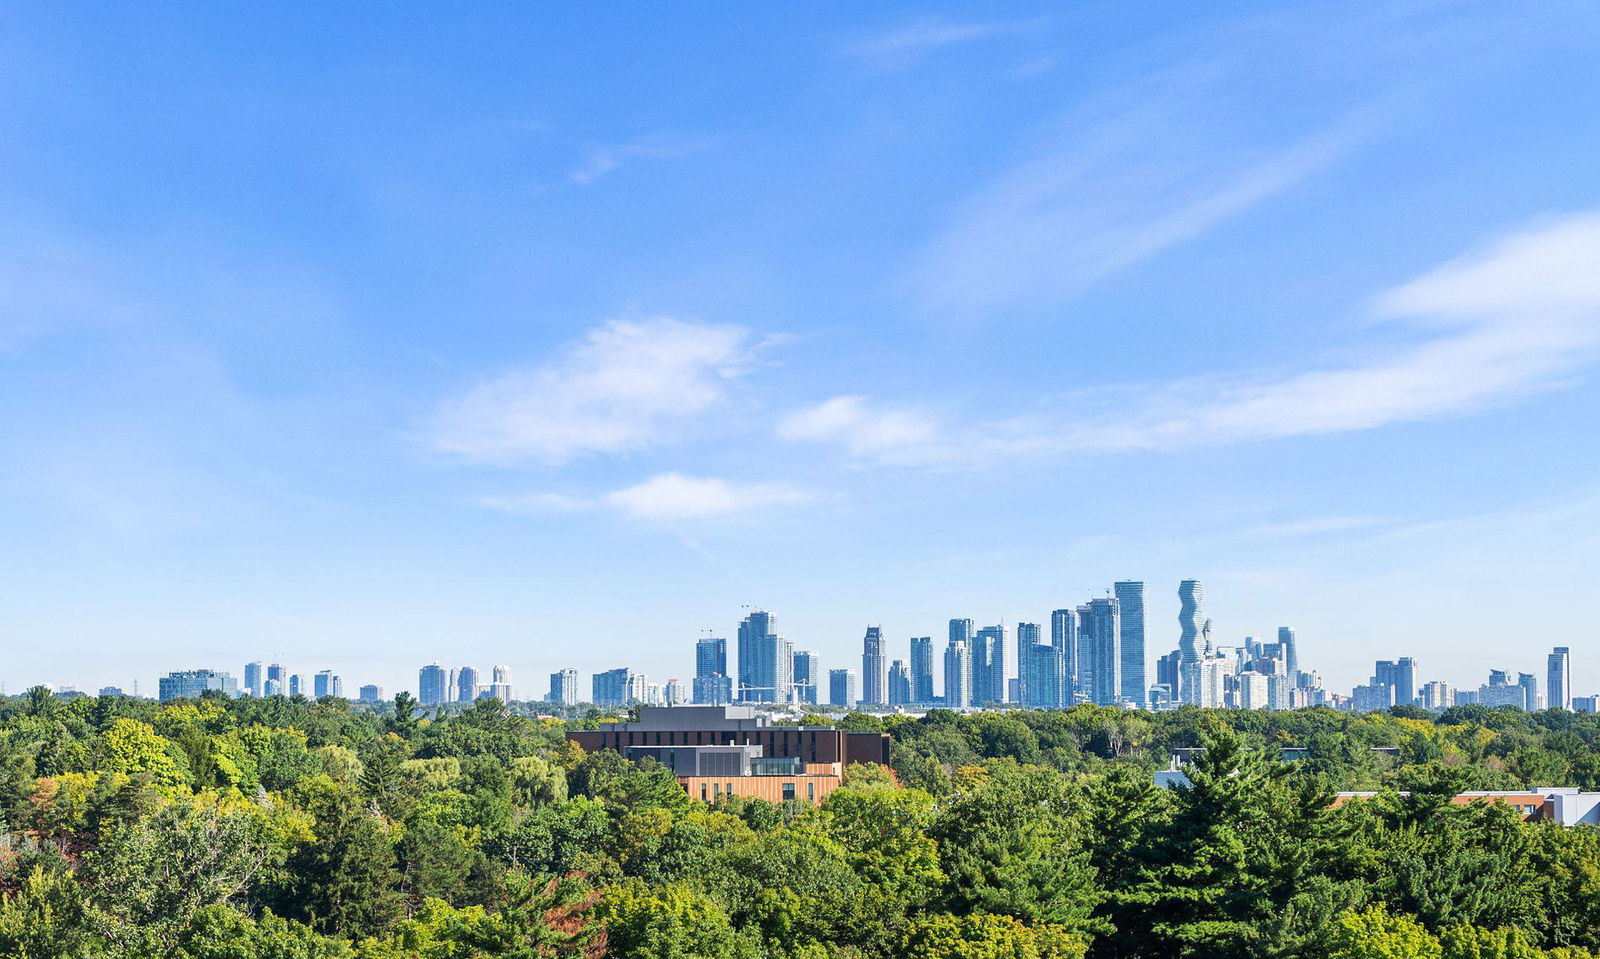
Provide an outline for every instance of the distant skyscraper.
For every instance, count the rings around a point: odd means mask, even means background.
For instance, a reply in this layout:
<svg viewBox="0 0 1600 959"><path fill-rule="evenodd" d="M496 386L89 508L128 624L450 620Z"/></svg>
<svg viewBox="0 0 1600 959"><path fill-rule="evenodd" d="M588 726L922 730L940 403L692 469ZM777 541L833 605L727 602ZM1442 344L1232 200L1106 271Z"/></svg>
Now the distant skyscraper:
<svg viewBox="0 0 1600 959"><path fill-rule="evenodd" d="M339 695L333 690L336 678L331 670L322 670L313 675L313 697L319 699L324 697Z"/></svg>
<svg viewBox="0 0 1600 959"><path fill-rule="evenodd" d="M419 672L418 693L418 700L421 706L435 706L449 701L449 692L448 687L449 671L436 662L421 668Z"/></svg>
<svg viewBox="0 0 1600 959"><path fill-rule="evenodd" d="M288 687L290 696L299 696L304 695L306 688L302 675L298 674L294 674L289 677L289 682Z"/></svg>
<svg viewBox="0 0 1600 959"><path fill-rule="evenodd" d="M704 705L725 705L732 702L732 682L727 663L727 639L718 637L709 637L696 641L696 672L692 691L694 703Z"/></svg>
<svg viewBox="0 0 1600 959"><path fill-rule="evenodd" d="M267 667L266 675L268 683L276 681L277 685L277 692L275 693L265 691L265 685L264 690L265 695L287 695L288 675L285 668L282 664L274 663Z"/></svg>
<svg viewBox="0 0 1600 959"><path fill-rule="evenodd" d="M973 705L1006 702L1008 689L1007 678L1005 627L998 625L979 629L973 639Z"/></svg>
<svg viewBox="0 0 1600 959"><path fill-rule="evenodd" d="M819 703L820 667L820 657L816 651L806 650L793 652L793 671L794 701L805 704L815 704Z"/></svg>
<svg viewBox="0 0 1600 959"><path fill-rule="evenodd" d="M847 708L852 707L856 701L856 676L854 671L849 669L830 669L829 674L829 703L833 706Z"/></svg>
<svg viewBox="0 0 1600 959"><path fill-rule="evenodd" d="M1059 664L1057 668L1061 676L1062 688L1057 697L1064 708L1073 705L1079 688L1080 654L1076 612L1071 609L1057 609L1051 613L1051 645Z"/></svg>
<svg viewBox="0 0 1600 959"><path fill-rule="evenodd" d="M215 670L200 669L198 670L176 671L160 678L158 684L158 699L163 702L180 698L197 698L206 691L216 691L235 699L240 693L237 681L229 673Z"/></svg>
<svg viewBox="0 0 1600 959"><path fill-rule="evenodd" d="M890 705L904 705L911 702L912 696L911 674L908 665L902 660L894 660L889 668L887 681L888 691L888 700Z"/></svg>
<svg viewBox="0 0 1600 959"><path fill-rule="evenodd" d="M620 707L628 704L635 690L635 676L626 668L619 668L594 674L592 678L592 701L597 707Z"/></svg>
<svg viewBox="0 0 1600 959"><path fill-rule="evenodd" d="M1085 691L1090 702L1102 705L1117 705L1121 695L1120 615L1117 600L1113 598L1097 598L1078 608L1080 636L1080 667Z"/></svg>
<svg viewBox="0 0 1600 959"><path fill-rule="evenodd" d="M491 670L491 681L484 691L486 695L497 699L504 703L511 703L513 696L513 689L511 679L511 670L509 665L494 665Z"/></svg>
<svg viewBox="0 0 1600 959"><path fill-rule="evenodd" d="M244 668L244 689L250 696L260 698L263 694L263 670L261 661L255 661L246 664Z"/></svg>
<svg viewBox="0 0 1600 959"><path fill-rule="evenodd" d="M547 698L550 702L563 705L574 705L579 702L580 696L578 685L579 680L578 671L574 668L566 668L550 674L550 690Z"/></svg>
<svg viewBox="0 0 1600 959"><path fill-rule="evenodd" d="M1373 679L1373 684L1393 686L1394 690L1394 705L1415 705L1417 696L1416 667L1414 660L1410 657L1401 657L1395 661L1377 661Z"/></svg>
<svg viewBox="0 0 1600 959"><path fill-rule="evenodd" d="M1198 704L1200 699L1199 682L1199 668L1202 652L1201 645L1205 622L1203 609L1204 591L1202 584L1196 580L1185 580L1180 583L1178 592L1180 601L1179 623L1180 627L1177 694L1179 703Z"/></svg>
<svg viewBox="0 0 1600 959"><path fill-rule="evenodd" d="M1537 711L1542 705L1539 692L1537 678L1534 674L1518 672L1518 686L1523 694L1523 708L1529 712Z"/></svg>
<svg viewBox="0 0 1600 959"><path fill-rule="evenodd" d="M910 641L910 655L911 701L920 704L929 704L935 702L934 679L934 655L931 637L913 637Z"/></svg>
<svg viewBox="0 0 1600 959"><path fill-rule="evenodd" d="M1148 692L1146 668L1147 661L1144 604L1145 583L1137 581L1119 581L1114 584L1114 594L1118 601L1120 624L1120 697L1139 706L1144 706Z"/></svg>
<svg viewBox="0 0 1600 959"><path fill-rule="evenodd" d="M1296 634L1293 628L1288 626L1280 626L1277 631L1278 641L1282 658L1284 659L1286 666L1286 672L1292 681L1298 682L1299 667L1296 640Z"/></svg>
<svg viewBox="0 0 1600 959"><path fill-rule="evenodd" d="M739 687L736 697L742 702L782 702L787 700L792 684L792 646L776 633L776 616L766 611L755 610L741 622L738 635L738 665Z"/></svg>
<svg viewBox="0 0 1600 959"><path fill-rule="evenodd" d="M1394 699L1395 687L1389 684L1376 682L1352 688L1351 707L1358 712L1369 712L1387 709L1396 704Z"/></svg>
<svg viewBox="0 0 1600 959"><path fill-rule="evenodd" d="M879 706L888 704L888 688L887 661L884 654L882 630L880 626L868 626L863 641L862 674L863 685L862 696L863 705Z"/></svg>
<svg viewBox="0 0 1600 959"><path fill-rule="evenodd" d="M385 697L382 687L374 684L368 684L360 686L359 693L359 702L367 704L375 704L383 701Z"/></svg>
<svg viewBox="0 0 1600 959"><path fill-rule="evenodd" d="M970 641L961 641L953 635L944 653L944 690L942 702L947 708L962 709L972 705L972 683L973 671L971 661L972 650Z"/></svg>
<svg viewBox="0 0 1600 959"><path fill-rule="evenodd" d="M463 666L456 671L456 688L455 701L470 703L476 700L481 690L479 671L475 667Z"/></svg>
<svg viewBox="0 0 1600 959"><path fill-rule="evenodd" d="M1452 686L1441 681L1431 681L1424 684L1419 691L1419 705L1424 708L1437 711L1448 708L1454 704L1455 690Z"/></svg>
<svg viewBox="0 0 1600 959"><path fill-rule="evenodd" d="M949 641L954 642L958 641L970 644L975 634L975 621L967 617L966 619L949 619Z"/></svg>
<svg viewBox="0 0 1600 959"><path fill-rule="evenodd" d="M1036 708L1055 708L1061 705L1060 698L1063 682L1059 669L1062 662L1053 646L1045 643L1041 626L1031 623L1018 623L1016 628L1018 672L1018 699L1021 704Z"/></svg>
<svg viewBox="0 0 1600 959"><path fill-rule="evenodd" d="M1157 659L1155 685L1165 687L1169 701L1176 701L1175 692L1179 687L1179 664L1180 652L1175 650Z"/></svg>
<svg viewBox="0 0 1600 959"><path fill-rule="evenodd" d="M678 679L672 678L667 681L663 688L663 697L666 705L672 706L683 705L686 701L683 685Z"/></svg>
<svg viewBox="0 0 1600 959"><path fill-rule="evenodd" d="M1529 692L1520 681L1516 684L1510 684L1508 671L1491 669L1488 684L1479 687L1476 699L1477 703L1491 708L1510 705L1522 709L1529 709ZM1464 704L1463 694L1467 691L1458 691L1457 700L1458 705ZM1537 687L1532 690L1536 706L1537 694Z"/></svg>
<svg viewBox="0 0 1600 959"><path fill-rule="evenodd" d="M1555 647L1547 658L1546 703L1548 708L1570 710L1572 706L1570 671L1570 647Z"/></svg>

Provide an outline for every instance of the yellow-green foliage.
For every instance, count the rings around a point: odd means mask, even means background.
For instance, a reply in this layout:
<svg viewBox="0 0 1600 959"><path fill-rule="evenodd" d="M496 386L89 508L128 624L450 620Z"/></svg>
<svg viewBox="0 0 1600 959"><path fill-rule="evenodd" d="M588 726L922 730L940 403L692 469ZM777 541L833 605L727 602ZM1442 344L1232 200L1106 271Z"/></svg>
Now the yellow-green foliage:
<svg viewBox="0 0 1600 959"><path fill-rule="evenodd" d="M173 743L161 736L148 724L131 719L122 718L116 720L101 736L102 769L109 772L148 775L156 786L168 790L179 789L187 784L187 776L184 767L174 755L177 751Z"/></svg>
<svg viewBox="0 0 1600 959"><path fill-rule="evenodd" d="M419 790L441 790L453 788L461 777L461 761L456 756L430 759L410 759L401 763L401 771Z"/></svg>

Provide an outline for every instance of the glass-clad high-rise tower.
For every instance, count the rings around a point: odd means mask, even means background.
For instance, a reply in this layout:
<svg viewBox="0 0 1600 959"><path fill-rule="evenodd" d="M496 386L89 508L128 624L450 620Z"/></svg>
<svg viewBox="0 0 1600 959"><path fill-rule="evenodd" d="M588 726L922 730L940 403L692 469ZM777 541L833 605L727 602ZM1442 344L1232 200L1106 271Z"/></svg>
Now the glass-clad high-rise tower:
<svg viewBox="0 0 1600 959"><path fill-rule="evenodd" d="M693 702L702 705L725 705L732 702L732 681L728 670L727 639L719 637L708 637L696 641L696 671L692 689Z"/></svg>
<svg viewBox="0 0 1600 959"><path fill-rule="evenodd" d="M1117 599L1110 597L1093 599L1088 604L1078 607L1080 656L1084 689L1090 702L1102 705L1117 705L1121 696L1120 618Z"/></svg>
<svg viewBox="0 0 1600 959"><path fill-rule="evenodd" d="M1570 670L1570 647L1555 647L1547 658L1546 708L1570 710L1572 705Z"/></svg>
<svg viewBox="0 0 1600 959"><path fill-rule="evenodd" d="M934 702L934 655L931 637L913 637L910 641L910 656L911 702L925 704Z"/></svg>
<svg viewBox="0 0 1600 959"><path fill-rule="evenodd" d="M1058 661L1058 671L1063 685L1058 698L1062 706L1069 707L1075 703L1079 687L1080 661L1076 612L1072 609L1055 609L1051 615L1051 640L1053 652Z"/></svg>
<svg viewBox="0 0 1600 959"><path fill-rule="evenodd" d="M754 610L741 622L737 639L739 687L736 698L742 702L787 702L792 684L792 646L776 633L776 615L762 610Z"/></svg>
<svg viewBox="0 0 1600 959"><path fill-rule="evenodd" d="M1008 677L1005 632L1003 624L980 628L973 638L972 649L973 688L972 693L974 705L1006 702Z"/></svg>
<svg viewBox="0 0 1600 959"><path fill-rule="evenodd" d="M1293 628L1288 626L1280 626L1277 631L1277 635L1280 652L1285 664L1285 670L1292 683L1298 685L1299 677L1298 657L1295 632Z"/></svg>
<svg viewBox="0 0 1600 959"><path fill-rule="evenodd" d="M888 704L888 663L884 653L882 629L878 626L868 626L863 641L862 672L862 691L861 700L864 705L879 706Z"/></svg>
<svg viewBox="0 0 1600 959"><path fill-rule="evenodd" d="M1137 581L1121 581L1114 584L1114 593L1118 602L1120 621L1120 694L1122 699L1142 707L1146 701L1148 690L1146 667L1147 662L1144 599L1145 583Z"/></svg>

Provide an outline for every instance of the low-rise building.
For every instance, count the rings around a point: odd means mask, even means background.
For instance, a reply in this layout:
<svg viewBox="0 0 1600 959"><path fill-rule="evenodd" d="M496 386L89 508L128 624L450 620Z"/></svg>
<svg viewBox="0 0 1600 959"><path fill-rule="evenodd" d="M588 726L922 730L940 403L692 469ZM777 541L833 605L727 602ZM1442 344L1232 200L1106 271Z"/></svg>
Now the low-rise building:
<svg viewBox="0 0 1600 959"><path fill-rule="evenodd" d="M765 799L776 802L800 800L817 803L841 783L844 768L851 762L889 764L889 736L881 733L850 733L835 727L772 725L768 717L749 706L641 707L638 722L604 723L599 730L569 731L567 737L588 752L611 749L630 759L654 759L672 770L691 797L711 801L734 795Z"/></svg>

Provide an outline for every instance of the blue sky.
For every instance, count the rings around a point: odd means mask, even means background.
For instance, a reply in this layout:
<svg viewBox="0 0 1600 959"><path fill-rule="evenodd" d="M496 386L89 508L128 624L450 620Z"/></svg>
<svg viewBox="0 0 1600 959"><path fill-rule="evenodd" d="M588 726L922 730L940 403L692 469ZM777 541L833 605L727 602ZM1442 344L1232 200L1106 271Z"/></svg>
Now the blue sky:
<svg viewBox="0 0 1600 959"><path fill-rule="evenodd" d="M1337 689L1365 679L1375 658L1414 654L1423 677L1476 686L1490 667L1540 671L1550 645L1572 645L1577 693L1600 691L1593 604L1600 547L1600 8L1590 4L1104 4L676 6L605 12L581 5L185 6L6 4L0 52L0 669L9 691L39 681L143 686L168 669L266 659L402 689L422 662L508 664L529 693L555 668L634 666L659 679L691 673L691 642L706 629L730 637L746 603L771 608L796 646L857 667L864 625L882 622L900 656L910 635L942 635L947 618L1038 622L1129 577L1148 581L1151 658L1176 644L1177 580L1202 578L1220 642L1297 626L1303 659Z"/></svg>

